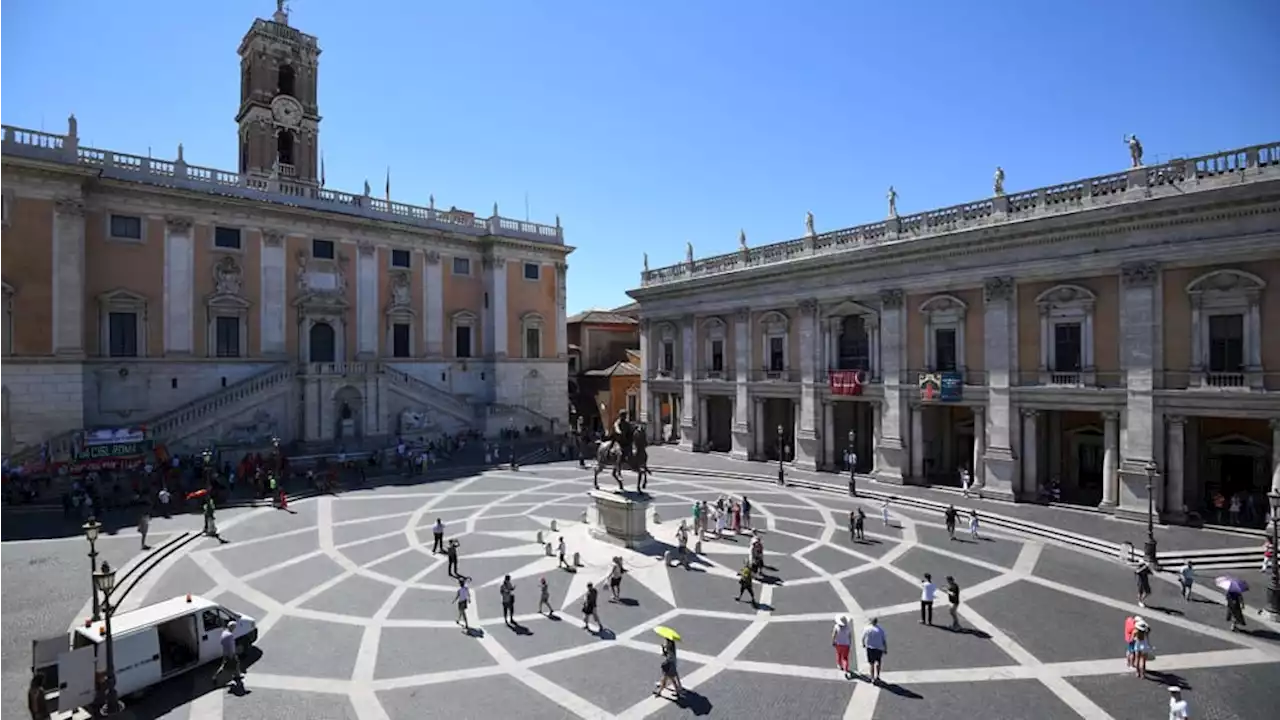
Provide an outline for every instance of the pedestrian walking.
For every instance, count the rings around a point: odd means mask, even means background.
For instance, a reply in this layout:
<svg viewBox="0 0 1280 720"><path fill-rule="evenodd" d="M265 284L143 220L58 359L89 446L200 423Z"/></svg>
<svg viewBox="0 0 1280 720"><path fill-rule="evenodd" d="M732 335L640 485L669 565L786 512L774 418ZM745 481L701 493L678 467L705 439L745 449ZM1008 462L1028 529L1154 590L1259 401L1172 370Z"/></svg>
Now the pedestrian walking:
<svg viewBox="0 0 1280 720"><path fill-rule="evenodd" d="M694 502L692 506L692 513L694 530L699 533L699 539L702 539L702 535L700 530L701 526L701 516L702 510L700 502Z"/></svg>
<svg viewBox="0 0 1280 720"><path fill-rule="evenodd" d="M750 563L744 565L739 574L739 593L735 600L737 602L741 602L742 596L745 592L749 597L753 608L757 607L757 602L753 587L753 571Z"/></svg>
<svg viewBox="0 0 1280 720"><path fill-rule="evenodd" d="M538 611L540 614L545 606L548 619L554 617L554 610L550 603L549 594L549 587L545 578L540 578L540 595Z"/></svg>
<svg viewBox="0 0 1280 720"><path fill-rule="evenodd" d="M158 499L160 503L162 512L165 518L171 518L171 513L170 506L171 494L166 487L162 486L158 493Z"/></svg>
<svg viewBox="0 0 1280 720"><path fill-rule="evenodd" d="M242 675L238 648L236 643L235 634L237 624L234 620L228 622L220 634L219 638L222 655L222 661L214 674L213 678L215 685L225 670L231 670L231 682L238 686L242 686Z"/></svg>
<svg viewBox="0 0 1280 720"><path fill-rule="evenodd" d="M466 614L468 608L470 596L470 589L467 587L465 578L459 578L459 587L455 594L455 600L457 608L457 618L454 623L462 625L465 631L470 632L469 622Z"/></svg>
<svg viewBox="0 0 1280 720"><path fill-rule="evenodd" d="M854 526L855 536L855 540L865 540L864 528L866 519L866 515L863 509L860 507L857 508Z"/></svg>
<svg viewBox="0 0 1280 720"><path fill-rule="evenodd" d="M1151 628L1145 620L1139 617L1135 620L1134 629L1134 667L1137 678L1145 678L1147 663L1152 651L1150 640Z"/></svg>
<svg viewBox="0 0 1280 720"><path fill-rule="evenodd" d="M624 570L622 556L615 556L612 560L612 565L609 577L609 585L611 593L610 601L615 603L621 600L620 593L620 586Z"/></svg>
<svg viewBox="0 0 1280 720"><path fill-rule="evenodd" d="M1170 695L1168 716L1169 720L1190 720L1191 717L1188 702L1182 697L1182 689L1177 686L1172 686L1168 688Z"/></svg>
<svg viewBox="0 0 1280 720"><path fill-rule="evenodd" d="M851 542L856 542L857 538L857 533L856 529L857 521L857 509L849 511L848 526Z"/></svg>
<svg viewBox="0 0 1280 720"><path fill-rule="evenodd" d="M961 625L958 616L958 611L960 604L960 587L953 576L947 576L945 590L948 598L951 621L950 629L955 630L961 629Z"/></svg>
<svg viewBox="0 0 1280 720"><path fill-rule="evenodd" d="M445 527L443 521L438 517L432 528L433 539L432 554L445 553L445 548L443 539Z"/></svg>
<svg viewBox="0 0 1280 720"><path fill-rule="evenodd" d="M881 511L883 523L886 528L890 526L889 501L887 498L882 502Z"/></svg>
<svg viewBox="0 0 1280 720"><path fill-rule="evenodd" d="M1133 669L1135 662L1135 654L1134 637L1136 622L1141 620L1140 616L1129 616L1125 618L1124 631L1124 636L1126 651L1126 666Z"/></svg>
<svg viewBox="0 0 1280 720"><path fill-rule="evenodd" d="M931 574L925 573L921 585L922 590L921 597L921 624L932 625L933 607L937 589L936 583L932 583Z"/></svg>
<svg viewBox="0 0 1280 720"><path fill-rule="evenodd" d="M446 551L447 559L447 569L450 577L462 577L458 571L458 547L459 543L456 539L452 539L448 542Z"/></svg>
<svg viewBox="0 0 1280 720"><path fill-rule="evenodd" d="M1150 577L1153 571L1147 559L1143 559L1134 570L1137 583L1137 591L1138 599L1137 603L1141 608L1146 608L1145 601L1151 593Z"/></svg>
<svg viewBox="0 0 1280 720"><path fill-rule="evenodd" d="M563 536L560 536L558 542L558 550L559 562L558 566L566 570L573 570L566 561L566 545Z"/></svg>
<svg viewBox="0 0 1280 720"><path fill-rule="evenodd" d="M582 609L584 624L584 630L589 630L589 623L591 619L595 620L599 629L599 633L603 631L603 625L598 615L597 606L597 591L592 583L588 583L585 597L583 602Z"/></svg>
<svg viewBox="0 0 1280 720"><path fill-rule="evenodd" d="M861 645L865 651L869 667L869 680L875 684L880 684L880 676L883 657L888 653L887 638L883 629L878 625L878 618L872 618L869 625L863 631L861 637Z"/></svg>
<svg viewBox="0 0 1280 720"><path fill-rule="evenodd" d="M516 625L514 613L514 587L511 580L511 576L507 573L500 587L500 591L502 604L504 623L512 626Z"/></svg>
<svg viewBox="0 0 1280 720"><path fill-rule="evenodd" d="M842 615L836 618L832 634L832 644L835 649L837 667L845 673L847 678L852 678L853 674L850 665L851 628L847 617Z"/></svg>
<svg viewBox="0 0 1280 720"><path fill-rule="evenodd" d="M752 528L751 513L751 504L748 497L744 495L741 502L742 512L742 522L744 527L749 530Z"/></svg>
<svg viewBox="0 0 1280 720"><path fill-rule="evenodd" d="M978 513L974 510L971 509L968 524L969 533L971 537L975 541L979 539L979 522Z"/></svg>
<svg viewBox="0 0 1280 720"><path fill-rule="evenodd" d="M955 532L958 513L953 505L949 505L944 511L944 521L947 532L951 541L955 541Z"/></svg>
<svg viewBox="0 0 1280 720"><path fill-rule="evenodd" d="M148 499L143 507L139 516L137 528L140 535L140 548L144 551L151 549L147 544L147 538L151 517L151 505Z"/></svg>
<svg viewBox="0 0 1280 720"><path fill-rule="evenodd" d="M666 637L662 646L662 662L660 667L661 675L660 681L655 684L654 696L659 696L670 682L677 699L682 695L684 691L679 677L675 641Z"/></svg>
<svg viewBox="0 0 1280 720"><path fill-rule="evenodd" d="M1178 572L1182 595L1185 601L1191 600L1194 583L1194 568L1192 560L1187 560Z"/></svg>
<svg viewBox="0 0 1280 720"><path fill-rule="evenodd" d="M688 554L688 531L682 522L681 526L677 529L678 552L680 564L687 570L689 569Z"/></svg>

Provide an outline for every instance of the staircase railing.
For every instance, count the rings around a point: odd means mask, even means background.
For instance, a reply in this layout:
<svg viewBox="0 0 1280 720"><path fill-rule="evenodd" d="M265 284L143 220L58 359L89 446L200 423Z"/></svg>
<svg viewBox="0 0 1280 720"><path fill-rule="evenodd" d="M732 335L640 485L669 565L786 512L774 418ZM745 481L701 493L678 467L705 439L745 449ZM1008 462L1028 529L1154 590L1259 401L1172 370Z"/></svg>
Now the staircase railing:
<svg viewBox="0 0 1280 720"><path fill-rule="evenodd" d="M210 396L205 396L161 415L145 424L153 437L160 441L173 440L172 435L184 425L208 416L230 405L238 403L251 396L264 393L292 381L297 373L297 368L292 364L287 364L263 372L231 385Z"/></svg>
<svg viewBox="0 0 1280 720"><path fill-rule="evenodd" d="M81 433L82 429L73 429L59 434L45 440L23 447L11 455L10 463L16 467L39 458L42 446L47 443L49 450L49 459L54 460L70 457L74 449L76 441Z"/></svg>
<svg viewBox="0 0 1280 720"><path fill-rule="evenodd" d="M431 402L456 415L469 421L473 419L475 414L470 404L456 396L406 372L388 365L382 365L381 368L393 381L429 397Z"/></svg>

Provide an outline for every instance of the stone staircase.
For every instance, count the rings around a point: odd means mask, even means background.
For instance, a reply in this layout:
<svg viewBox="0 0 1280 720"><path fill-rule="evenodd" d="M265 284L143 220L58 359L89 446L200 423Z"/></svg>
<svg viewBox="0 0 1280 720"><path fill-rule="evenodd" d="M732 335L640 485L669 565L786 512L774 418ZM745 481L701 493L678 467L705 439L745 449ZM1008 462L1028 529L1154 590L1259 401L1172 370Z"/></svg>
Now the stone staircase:
<svg viewBox="0 0 1280 720"><path fill-rule="evenodd" d="M247 405L257 405L283 392L291 392L298 368L292 363L287 363L270 369L162 414L144 423L156 441L174 446L217 423L227 420L229 415L242 415Z"/></svg>
<svg viewBox="0 0 1280 720"><path fill-rule="evenodd" d="M391 388L442 413L446 414L460 421L467 428L473 427L476 422L476 413L472 406L465 398L454 395L408 373L388 365L381 365L380 369L390 381Z"/></svg>
<svg viewBox="0 0 1280 720"><path fill-rule="evenodd" d="M514 423L516 429L522 431L527 426L536 426L541 428L546 432L564 432L568 427L555 427L556 423L555 419L545 414L522 405L499 403L492 403L479 410L483 413L482 421L486 434L495 434L507 428Z"/></svg>

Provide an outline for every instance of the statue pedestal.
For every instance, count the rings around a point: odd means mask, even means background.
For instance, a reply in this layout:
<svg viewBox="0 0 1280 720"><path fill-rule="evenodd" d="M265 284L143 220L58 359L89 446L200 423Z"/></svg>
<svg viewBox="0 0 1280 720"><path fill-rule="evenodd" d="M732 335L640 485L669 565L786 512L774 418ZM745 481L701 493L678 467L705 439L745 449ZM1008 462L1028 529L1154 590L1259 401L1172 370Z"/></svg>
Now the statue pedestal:
<svg viewBox="0 0 1280 720"><path fill-rule="evenodd" d="M340 429L341 435L341 439L351 439L355 437L355 422L353 418L342 419Z"/></svg>
<svg viewBox="0 0 1280 720"><path fill-rule="evenodd" d="M621 493L599 490L594 490L587 492L595 512L588 514L590 522L590 534L594 539L630 549L636 549L655 542L648 532L647 519L650 503L650 496L637 493Z"/></svg>

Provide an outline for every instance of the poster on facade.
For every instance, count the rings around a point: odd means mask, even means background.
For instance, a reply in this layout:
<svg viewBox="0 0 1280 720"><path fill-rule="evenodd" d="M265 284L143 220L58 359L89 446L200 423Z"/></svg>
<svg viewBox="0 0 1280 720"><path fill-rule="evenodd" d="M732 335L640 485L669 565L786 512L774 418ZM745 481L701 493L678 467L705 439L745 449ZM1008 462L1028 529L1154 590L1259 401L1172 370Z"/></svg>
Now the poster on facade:
<svg viewBox="0 0 1280 720"><path fill-rule="evenodd" d="M920 390L920 398L924 401L934 401L938 399L941 393L941 379L939 375L935 373L921 373L918 379L918 383Z"/></svg>
<svg viewBox="0 0 1280 720"><path fill-rule="evenodd" d="M963 378L961 374L957 372L945 372L941 373L940 390L940 400L944 402L960 402L963 398Z"/></svg>
<svg viewBox="0 0 1280 720"><path fill-rule="evenodd" d="M829 387L832 395L847 396L856 396L861 394L865 378L861 370L830 370L829 375Z"/></svg>

